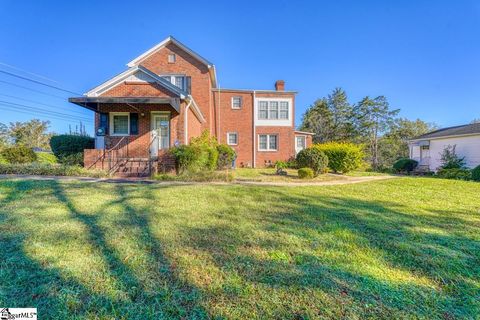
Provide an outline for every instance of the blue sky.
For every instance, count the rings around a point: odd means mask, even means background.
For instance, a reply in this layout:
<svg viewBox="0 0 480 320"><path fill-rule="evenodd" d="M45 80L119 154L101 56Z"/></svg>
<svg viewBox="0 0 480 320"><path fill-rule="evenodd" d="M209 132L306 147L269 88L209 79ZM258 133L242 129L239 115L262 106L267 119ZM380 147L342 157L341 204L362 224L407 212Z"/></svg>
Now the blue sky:
<svg viewBox="0 0 480 320"><path fill-rule="evenodd" d="M393 107L401 109L401 116L413 119L418 118L444 126L467 123L480 116L480 1L226 1L40 1L16 1L0 0L0 62L55 80L48 83L81 93L126 69L125 64L171 34L216 65L221 87L271 89L276 79L285 79L287 89L299 91L296 102L296 121L298 125L302 113L315 99L326 95L336 87L345 88L352 103L366 96L386 95ZM0 73L0 101L7 101L52 111L92 118L92 113L65 102L69 94L26 82ZM8 111L0 104L0 122L23 121L34 117L45 119L49 117ZM61 133L77 125L77 120L52 120L51 130ZM2 81L13 83L59 96L55 97L15 87ZM0 70L21 73L0 63ZM5 95L27 99L34 102L23 101ZM91 123L86 123L88 131L93 132Z"/></svg>

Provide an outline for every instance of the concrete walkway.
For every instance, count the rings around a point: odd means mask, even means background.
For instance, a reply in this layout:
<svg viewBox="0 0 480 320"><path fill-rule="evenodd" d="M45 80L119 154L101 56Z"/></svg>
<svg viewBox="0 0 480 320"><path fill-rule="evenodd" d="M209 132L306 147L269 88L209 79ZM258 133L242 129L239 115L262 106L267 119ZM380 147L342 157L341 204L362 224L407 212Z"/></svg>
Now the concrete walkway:
<svg viewBox="0 0 480 320"><path fill-rule="evenodd" d="M82 177L60 176L48 176L26 175L0 175L0 179L19 180L60 181L88 182L93 183L128 183L168 185L232 185L236 184L241 185L264 186L286 186L290 187L303 186L325 186L338 185L353 184L371 181L383 180L396 178L396 176L385 175L383 176L372 176L356 177L342 176L341 179L328 181L282 182L244 181L222 182L192 182L170 181L163 181L141 178L98 178Z"/></svg>

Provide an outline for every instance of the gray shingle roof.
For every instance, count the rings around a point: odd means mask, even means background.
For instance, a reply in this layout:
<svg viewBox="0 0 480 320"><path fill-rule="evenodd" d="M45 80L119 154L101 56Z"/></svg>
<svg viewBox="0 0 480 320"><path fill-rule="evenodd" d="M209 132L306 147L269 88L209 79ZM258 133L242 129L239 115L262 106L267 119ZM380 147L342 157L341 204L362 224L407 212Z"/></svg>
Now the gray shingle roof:
<svg viewBox="0 0 480 320"><path fill-rule="evenodd" d="M438 138L452 136L463 135L476 134L480 134L480 123L474 123L470 124L444 128L416 137L411 140L425 139Z"/></svg>

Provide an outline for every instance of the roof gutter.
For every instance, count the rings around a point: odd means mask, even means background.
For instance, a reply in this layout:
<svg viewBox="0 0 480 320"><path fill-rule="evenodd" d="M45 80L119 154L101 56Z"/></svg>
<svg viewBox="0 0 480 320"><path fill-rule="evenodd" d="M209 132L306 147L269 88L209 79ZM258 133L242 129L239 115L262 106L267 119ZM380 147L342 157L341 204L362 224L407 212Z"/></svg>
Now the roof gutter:
<svg viewBox="0 0 480 320"><path fill-rule="evenodd" d="M424 140L437 140L453 138L464 137L475 136L480 135L480 132L476 133L464 134L452 135L437 137L432 137L418 138L409 140L407 141L412 142Z"/></svg>

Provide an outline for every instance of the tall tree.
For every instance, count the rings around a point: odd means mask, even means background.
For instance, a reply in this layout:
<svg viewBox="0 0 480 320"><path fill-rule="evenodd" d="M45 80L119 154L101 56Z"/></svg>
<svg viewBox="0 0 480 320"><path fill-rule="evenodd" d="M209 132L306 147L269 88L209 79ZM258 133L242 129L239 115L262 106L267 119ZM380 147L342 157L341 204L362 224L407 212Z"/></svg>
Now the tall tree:
<svg viewBox="0 0 480 320"><path fill-rule="evenodd" d="M9 140L9 133L8 128L5 124L1 123L0 124L0 149L1 149L8 144Z"/></svg>
<svg viewBox="0 0 480 320"><path fill-rule="evenodd" d="M434 124L425 122L419 119L413 120L409 120L405 118L397 118L394 122L390 129L379 141L379 152L380 154L379 165L383 167L391 166L398 158L409 157L408 140L439 128Z"/></svg>
<svg viewBox="0 0 480 320"><path fill-rule="evenodd" d="M354 113L356 114L356 127L360 138L362 138L367 144L371 158L371 164L374 170L379 169L379 138L385 133L394 125L395 117L399 114L399 109L392 110L385 96L379 96L373 99L367 96L360 101L355 107Z"/></svg>
<svg viewBox="0 0 480 320"><path fill-rule="evenodd" d="M10 123L9 134L11 138L15 144L23 145L27 147L32 148L36 147L44 149L49 149L49 141L52 135L51 133L47 133L48 128L50 123L49 121L41 121L37 119L32 120L27 122L20 122Z"/></svg>
<svg viewBox="0 0 480 320"><path fill-rule="evenodd" d="M310 131L315 133L314 142L343 141L351 141L355 136L355 129L353 125L353 107L349 104L345 90L336 87L328 97L316 100L307 110L303 116L300 130Z"/></svg>

